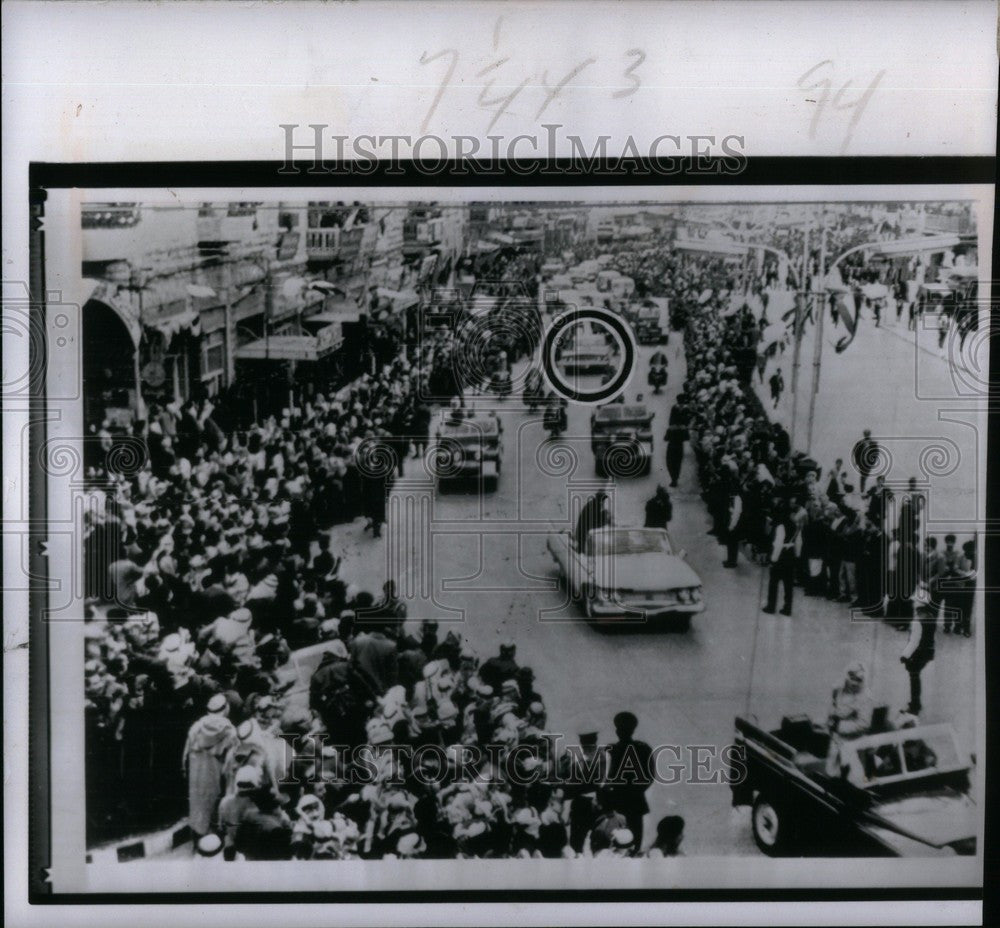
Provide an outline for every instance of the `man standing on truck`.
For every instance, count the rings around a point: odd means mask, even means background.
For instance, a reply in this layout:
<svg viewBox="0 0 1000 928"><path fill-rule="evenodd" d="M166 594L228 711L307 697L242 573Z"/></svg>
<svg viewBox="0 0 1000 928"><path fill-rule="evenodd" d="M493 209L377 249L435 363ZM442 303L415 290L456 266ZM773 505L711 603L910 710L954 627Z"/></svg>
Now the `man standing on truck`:
<svg viewBox="0 0 1000 928"><path fill-rule="evenodd" d="M829 776L839 777L841 773L841 745L844 740L860 737L870 730L873 706L866 688L864 666L859 662L855 662L847 667L843 684L833 690L831 706L828 718L830 737L826 771Z"/></svg>
<svg viewBox="0 0 1000 928"><path fill-rule="evenodd" d="M591 531L610 525L612 520L608 508L608 495L602 490L599 491L585 503L579 515L576 527L575 538L576 545L579 550L583 550Z"/></svg>

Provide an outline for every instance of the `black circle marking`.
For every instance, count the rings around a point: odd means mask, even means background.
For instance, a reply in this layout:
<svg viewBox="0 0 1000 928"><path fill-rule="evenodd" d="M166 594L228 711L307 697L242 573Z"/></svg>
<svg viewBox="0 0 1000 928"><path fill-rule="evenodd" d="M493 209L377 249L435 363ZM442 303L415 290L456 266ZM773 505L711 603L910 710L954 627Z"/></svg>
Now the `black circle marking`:
<svg viewBox="0 0 1000 928"><path fill-rule="evenodd" d="M544 372L550 384L557 394L575 402L587 404L596 404L614 397L627 383L632 373L636 358L636 348L631 329L622 319L609 311L597 306L569 310L555 319L546 331L543 341L541 359ZM558 370L554 360L555 341L564 330L571 326L591 319L605 326L619 337L623 353L617 374L607 383L594 390L580 390L569 384Z"/></svg>

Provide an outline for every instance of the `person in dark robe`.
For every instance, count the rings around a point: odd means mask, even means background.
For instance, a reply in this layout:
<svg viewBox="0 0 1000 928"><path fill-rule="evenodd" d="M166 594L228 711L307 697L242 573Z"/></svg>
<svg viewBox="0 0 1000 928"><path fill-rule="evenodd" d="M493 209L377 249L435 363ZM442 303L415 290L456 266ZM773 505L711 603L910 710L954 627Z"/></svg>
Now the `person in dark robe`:
<svg viewBox="0 0 1000 928"><path fill-rule="evenodd" d="M632 832L635 850L641 849L643 834L643 820L649 809L645 794L652 782L652 748L644 742L634 739L633 735L638 725L638 719L632 712L619 712L613 719L618 741L608 748L608 780L611 790L612 807L624 816L626 827Z"/></svg>
<svg viewBox="0 0 1000 928"><path fill-rule="evenodd" d="M579 515L574 536L575 543L578 549L583 550L591 532L611 524L611 518L607 503L608 497L604 491L599 491L586 502Z"/></svg>

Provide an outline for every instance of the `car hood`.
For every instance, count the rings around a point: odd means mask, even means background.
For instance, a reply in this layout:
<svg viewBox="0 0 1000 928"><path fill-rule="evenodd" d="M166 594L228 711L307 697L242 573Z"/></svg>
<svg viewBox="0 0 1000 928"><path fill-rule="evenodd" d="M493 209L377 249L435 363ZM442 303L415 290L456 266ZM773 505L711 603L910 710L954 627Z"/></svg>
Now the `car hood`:
<svg viewBox="0 0 1000 928"><path fill-rule="evenodd" d="M614 559L613 564L605 558L596 558L594 568L595 581L600 587L654 592L684 587L701 586L701 580L694 570L683 560L675 555L650 553L621 556Z"/></svg>
<svg viewBox="0 0 1000 928"><path fill-rule="evenodd" d="M952 790L944 790L937 792L908 797L879 804L870 811L912 835L934 845L942 845L975 836L977 831L977 812L975 804L970 797Z"/></svg>

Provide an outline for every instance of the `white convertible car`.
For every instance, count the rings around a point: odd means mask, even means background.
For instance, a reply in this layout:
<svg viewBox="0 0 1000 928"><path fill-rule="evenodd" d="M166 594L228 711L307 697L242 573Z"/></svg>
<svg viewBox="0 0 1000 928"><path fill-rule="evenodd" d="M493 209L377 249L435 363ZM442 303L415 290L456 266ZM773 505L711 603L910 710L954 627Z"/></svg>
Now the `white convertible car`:
<svg viewBox="0 0 1000 928"><path fill-rule="evenodd" d="M607 527L590 531L583 551L577 547L573 533L568 530L552 532L547 545L573 598L581 602L587 618L598 621L617 618L634 621L655 617L668 617L683 629L689 627L691 616L704 610L701 579L685 560L685 551L675 551L666 529Z"/></svg>

